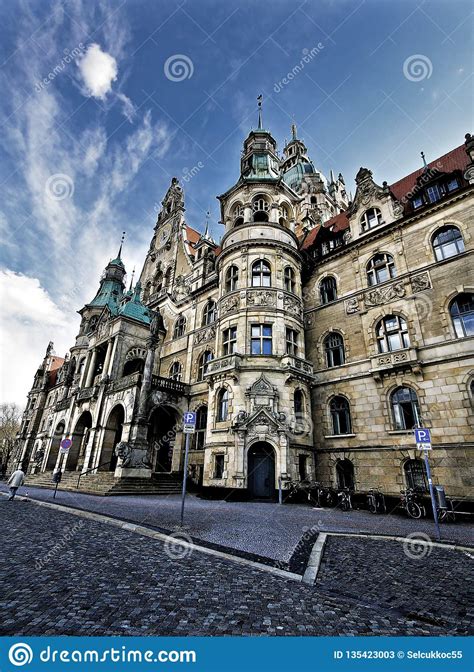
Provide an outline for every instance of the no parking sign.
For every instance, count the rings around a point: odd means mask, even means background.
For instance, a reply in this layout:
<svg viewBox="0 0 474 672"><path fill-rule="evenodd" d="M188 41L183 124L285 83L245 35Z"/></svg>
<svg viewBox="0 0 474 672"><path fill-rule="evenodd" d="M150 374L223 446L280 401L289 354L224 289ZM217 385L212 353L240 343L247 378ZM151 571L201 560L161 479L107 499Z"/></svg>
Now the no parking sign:
<svg viewBox="0 0 474 672"><path fill-rule="evenodd" d="M64 454L68 453L69 450L72 444L72 440L67 438L66 438L61 441L60 446L60 453Z"/></svg>

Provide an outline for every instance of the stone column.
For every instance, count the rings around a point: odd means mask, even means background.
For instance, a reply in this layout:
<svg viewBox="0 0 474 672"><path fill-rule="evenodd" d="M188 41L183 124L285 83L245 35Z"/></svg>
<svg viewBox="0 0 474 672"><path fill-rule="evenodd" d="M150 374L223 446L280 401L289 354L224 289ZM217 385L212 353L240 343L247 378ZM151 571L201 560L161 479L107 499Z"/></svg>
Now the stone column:
<svg viewBox="0 0 474 672"><path fill-rule="evenodd" d="M91 387L93 381L96 363L97 355L97 351L98 350L94 349L91 356L87 373L85 385L86 388Z"/></svg>
<svg viewBox="0 0 474 672"><path fill-rule="evenodd" d="M108 370L114 345L115 339L111 338L108 342L105 360L104 362L102 378L105 378L108 374Z"/></svg>

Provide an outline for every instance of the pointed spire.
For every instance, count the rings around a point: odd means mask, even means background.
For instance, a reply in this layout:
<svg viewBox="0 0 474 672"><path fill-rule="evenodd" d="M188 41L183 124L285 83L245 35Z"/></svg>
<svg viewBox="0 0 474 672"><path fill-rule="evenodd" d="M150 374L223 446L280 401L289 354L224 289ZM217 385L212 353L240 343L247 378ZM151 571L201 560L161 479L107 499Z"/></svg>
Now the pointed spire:
<svg viewBox="0 0 474 672"><path fill-rule="evenodd" d="M426 162L425 155L423 151L420 152L423 162L424 169L425 171L428 167Z"/></svg>
<svg viewBox="0 0 474 672"><path fill-rule="evenodd" d="M330 169L330 183L335 183L335 178L333 170L334 169Z"/></svg>
<svg viewBox="0 0 474 672"><path fill-rule="evenodd" d="M291 127L292 135L292 139L295 140L297 139L297 128L295 123L293 123Z"/></svg>
<svg viewBox="0 0 474 672"><path fill-rule="evenodd" d="M133 283L135 272L135 267L133 267L129 289L130 292L132 289Z"/></svg>
<svg viewBox="0 0 474 672"><path fill-rule="evenodd" d="M210 211L208 210L206 214L206 222L205 231L203 235L204 238L208 238L209 236L208 231L209 227Z"/></svg>
<svg viewBox="0 0 474 672"><path fill-rule="evenodd" d="M262 105L263 97L261 93L257 98L258 104L258 129L261 130L263 129L262 120Z"/></svg>
<svg viewBox="0 0 474 672"><path fill-rule="evenodd" d="M124 231L121 238L121 241L117 257L119 259L121 259L121 255L122 249L123 244L126 233L125 231Z"/></svg>

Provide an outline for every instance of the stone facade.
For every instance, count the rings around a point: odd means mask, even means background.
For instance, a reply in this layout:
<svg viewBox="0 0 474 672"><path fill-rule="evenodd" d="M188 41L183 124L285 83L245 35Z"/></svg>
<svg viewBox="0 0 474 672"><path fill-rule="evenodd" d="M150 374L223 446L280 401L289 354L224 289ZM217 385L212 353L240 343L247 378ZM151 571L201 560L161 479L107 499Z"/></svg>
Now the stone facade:
<svg viewBox="0 0 474 672"><path fill-rule="evenodd" d="M175 177L163 201L138 284L126 293L121 255L108 264L96 297L81 310L80 332L66 359L53 358L50 347L37 374L19 438L23 462L32 472L54 469L112 471L117 477L182 471L184 447L180 416L187 409L197 412L198 431L191 441L189 476L205 488L242 489L257 497L273 496L280 480L316 479L327 485L348 485L362 492L374 487L394 495L409 484L422 485L423 474L412 431L415 424L431 428L434 448L431 455L433 478L455 498L472 497L474 340L473 311L473 140L467 135L465 144L393 185L376 185L369 169L359 169L354 199L347 195L343 177L326 179L312 164L295 132L280 158L272 135L260 125L245 139L239 181L219 198L224 232L218 246L206 231L201 235L186 223L183 190ZM74 439L68 455L61 455L58 445L64 436Z"/></svg>

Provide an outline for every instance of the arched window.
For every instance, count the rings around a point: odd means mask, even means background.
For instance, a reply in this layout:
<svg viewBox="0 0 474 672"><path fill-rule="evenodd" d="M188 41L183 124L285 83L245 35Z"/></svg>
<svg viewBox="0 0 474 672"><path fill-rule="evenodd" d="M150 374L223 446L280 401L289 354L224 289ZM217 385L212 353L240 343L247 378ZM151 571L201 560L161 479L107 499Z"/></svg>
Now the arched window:
<svg viewBox="0 0 474 672"><path fill-rule="evenodd" d="M404 467L406 486L415 490L426 492L428 491L426 468L424 462L420 459L410 459L405 462Z"/></svg>
<svg viewBox="0 0 474 672"><path fill-rule="evenodd" d="M123 377L137 373L143 373L144 367L144 360L140 358L136 358L126 362L123 369Z"/></svg>
<svg viewBox="0 0 474 672"><path fill-rule="evenodd" d="M244 213L245 211L243 205L239 203L238 203L234 206L233 211L234 226L235 225L242 225L244 222Z"/></svg>
<svg viewBox="0 0 474 672"><path fill-rule="evenodd" d="M222 388L219 392L217 396L217 422L223 422L227 420L228 416L229 398L229 394L227 388Z"/></svg>
<svg viewBox="0 0 474 672"><path fill-rule="evenodd" d="M294 413L296 417L301 417L304 413L304 396L302 390L296 389L294 393Z"/></svg>
<svg viewBox="0 0 474 672"><path fill-rule="evenodd" d="M213 359L213 355L211 351L206 350L200 355L198 363L198 375L197 380L200 381L204 380L204 376L207 372L208 367L208 363Z"/></svg>
<svg viewBox="0 0 474 672"><path fill-rule="evenodd" d="M386 281L396 276L396 271L393 258L390 254L381 253L374 256L369 262L367 266L367 278L369 286L373 286Z"/></svg>
<svg viewBox="0 0 474 672"><path fill-rule="evenodd" d="M391 394L391 403L394 426L395 430L410 430L420 425L420 414L417 395L415 391L408 387L399 387Z"/></svg>
<svg viewBox="0 0 474 672"><path fill-rule="evenodd" d="M181 337L185 334L186 326L186 319L184 316L180 316L176 321L174 327L173 338L176 339Z"/></svg>
<svg viewBox="0 0 474 672"><path fill-rule="evenodd" d="M474 293L461 293L451 302L450 309L450 313L457 338L461 338L474 335Z"/></svg>
<svg viewBox="0 0 474 672"><path fill-rule="evenodd" d="M143 293L143 296L142 301L144 302L148 301L152 291L152 286L151 281L148 281L145 286Z"/></svg>
<svg viewBox="0 0 474 672"><path fill-rule="evenodd" d="M336 279L332 276L328 276L321 281L320 286L320 296L321 304L326 304L336 300L337 298L337 286Z"/></svg>
<svg viewBox="0 0 474 672"><path fill-rule="evenodd" d="M176 381L180 381L182 376L182 367L180 363L178 362L174 362L171 366L169 372L169 377L174 380Z"/></svg>
<svg viewBox="0 0 474 672"><path fill-rule="evenodd" d="M349 488L350 490L354 490L354 467L352 462L348 459L339 459L336 463L336 474L338 487L341 489L345 488Z"/></svg>
<svg viewBox="0 0 474 672"><path fill-rule="evenodd" d="M202 326L206 326L212 324L216 320L217 316L217 310L215 301L211 300L205 305L203 312L202 321Z"/></svg>
<svg viewBox="0 0 474 672"><path fill-rule="evenodd" d="M282 204L279 209L279 224L282 226L287 226L290 219L290 210L287 204Z"/></svg>
<svg viewBox="0 0 474 672"><path fill-rule="evenodd" d="M265 196L259 195L254 199L252 203L253 217L253 222L269 222L269 217L268 213L270 208L269 203Z"/></svg>
<svg viewBox="0 0 474 672"><path fill-rule="evenodd" d="M398 315L389 315L380 320L376 327L376 335L379 353L389 352L409 347L410 344L406 320Z"/></svg>
<svg viewBox="0 0 474 672"><path fill-rule="evenodd" d="M295 289L295 272L291 266L287 266L284 270L284 286L286 291L294 293Z"/></svg>
<svg viewBox="0 0 474 672"><path fill-rule="evenodd" d="M169 287L171 283L172 269L170 266L166 271L164 278L164 287Z"/></svg>
<svg viewBox="0 0 474 672"><path fill-rule="evenodd" d="M226 270L225 281L225 292L232 292L238 288L239 271L236 265L232 265Z"/></svg>
<svg viewBox="0 0 474 672"><path fill-rule="evenodd" d="M252 266L252 287L271 287L271 269L269 263L263 260L257 260Z"/></svg>
<svg viewBox="0 0 474 672"><path fill-rule="evenodd" d="M208 411L207 406L202 406L197 409L196 415L196 423L195 432L193 438L193 450L200 450L204 449L205 443L207 425Z"/></svg>
<svg viewBox="0 0 474 672"><path fill-rule="evenodd" d="M324 345L326 359L326 363L328 368L339 366L345 363L344 341L342 336L338 333L332 332L325 338Z"/></svg>
<svg viewBox="0 0 474 672"><path fill-rule="evenodd" d="M163 286L163 274L160 270L155 276L154 284L154 288L155 292L160 292Z"/></svg>
<svg viewBox="0 0 474 672"><path fill-rule="evenodd" d="M335 396L330 403L330 410L332 426L332 431L333 435L343 435L352 433L350 410L349 403L347 399L341 396Z"/></svg>
<svg viewBox="0 0 474 672"><path fill-rule="evenodd" d="M376 208L369 208L363 215L360 220L361 228L363 232L367 231L383 223L382 219L382 215L380 209Z"/></svg>
<svg viewBox="0 0 474 672"><path fill-rule="evenodd" d="M450 225L438 229L432 239L432 244L436 259L438 262L464 252L465 248L463 239L461 233L457 227Z"/></svg>

